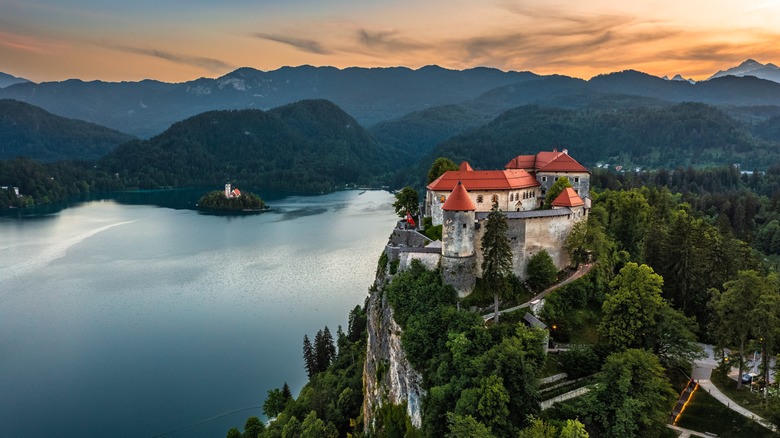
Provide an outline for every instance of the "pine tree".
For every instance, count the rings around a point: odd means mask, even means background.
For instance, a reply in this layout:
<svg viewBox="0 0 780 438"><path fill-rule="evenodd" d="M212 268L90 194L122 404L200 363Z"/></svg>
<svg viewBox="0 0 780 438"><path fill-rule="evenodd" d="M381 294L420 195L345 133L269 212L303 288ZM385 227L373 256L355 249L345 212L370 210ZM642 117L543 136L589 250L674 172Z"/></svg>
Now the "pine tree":
<svg viewBox="0 0 780 438"><path fill-rule="evenodd" d="M287 382L284 382L284 384L282 388L282 394L285 400L289 400L292 398L292 394Z"/></svg>
<svg viewBox="0 0 780 438"><path fill-rule="evenodd" d="M308 376L310 380L317 371L316 360L315 352L309 339L307 335L304 335L303 348L304 365Z"/></svg>
<svg viewBox="0 0 780 438"><path fill-rule="evenodd" d="M508 295L509 291L509 277L512 273L512 252L507 235L508 226L504 214L495 203L488 216L481 242L483 254L482 273L482 280L486 287L494 293L495 322L497 323L499 318L498 311L499 299Z"/></svg>

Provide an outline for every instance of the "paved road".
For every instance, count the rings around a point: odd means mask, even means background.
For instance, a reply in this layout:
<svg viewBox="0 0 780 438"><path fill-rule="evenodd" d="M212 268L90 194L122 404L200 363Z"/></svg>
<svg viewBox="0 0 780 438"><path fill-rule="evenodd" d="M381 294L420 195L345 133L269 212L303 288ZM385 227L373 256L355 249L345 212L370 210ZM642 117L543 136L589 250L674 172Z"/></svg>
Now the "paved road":
<svg viewBox="0 0 780 438"><path fill-rule="evenodd" d="M580 265L574 274L560 282L548 288L528 301L517 306L499 311L499 315L510 313L523 308L529 307L536 302L555 290L578 279L589 272L593 266L593 262L588 264ZM495 313L493 312L483 315L483 319L487 321L491 320L495 317Z"/></svg>

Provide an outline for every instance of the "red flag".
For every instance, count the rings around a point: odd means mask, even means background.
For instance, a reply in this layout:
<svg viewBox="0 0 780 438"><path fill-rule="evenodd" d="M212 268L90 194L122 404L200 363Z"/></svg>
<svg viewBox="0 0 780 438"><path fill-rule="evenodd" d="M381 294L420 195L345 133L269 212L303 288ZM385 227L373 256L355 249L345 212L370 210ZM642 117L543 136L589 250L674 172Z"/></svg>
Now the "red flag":
<svg viewBox="0 0 780 438"><path fill-rule="evenodd" d="M410 213L407 210L406 219L407 223L411 225L412 227L416 227L416 223Z"/></svg>

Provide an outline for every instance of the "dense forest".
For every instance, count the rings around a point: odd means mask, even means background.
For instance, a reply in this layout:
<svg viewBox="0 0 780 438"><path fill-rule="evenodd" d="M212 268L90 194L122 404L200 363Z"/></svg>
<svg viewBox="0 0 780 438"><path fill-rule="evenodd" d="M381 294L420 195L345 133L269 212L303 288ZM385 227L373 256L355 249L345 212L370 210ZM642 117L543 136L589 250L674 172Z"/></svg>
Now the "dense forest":
<svg viewBox="0 0 780 438"><path fill-rule="evenodd" d="M107 154L119 145L132 139L133 137L105 127L78 120L69 119L54 115L38 107L14 100L0 99L0 160L21 156L47 162L69 159L95 160Z"/></svg>
<svg viewBox="0 0 780 438"><path fill-rule="evenodd" d="M666 108L637 108L620 111L570 110L546 107L526 106L507 111L483 127L443 142L434 149L428 161L437 156L450 156L455 161L466 160L481 168L502 168L510 158L518 154L565 147L579 161L592 166L598 163L607 163L626 167L673 168L681 166L705 166L731 164L741 164L745 169L765 168L771 163L780 161L780 151L770 136L769 125L759 125L764 138L754 134L748 124L738 121L715 107L702 104L685 103Z"/></svg>
<svg viewBox="0 0 780 438"><path fill-rule="evenodd" d="M317 192L329 192L350 183L377 186L385 184L392 172L411 163L408 155L385 147L376 142L356 121L330 102L319 100L298 102L268 111L252 110L208 112L175 124L165 132L149 140L126 143L98 162L111 173L117 173L127 187L150 188L216 184L232 179L257 187Z"/></svg>

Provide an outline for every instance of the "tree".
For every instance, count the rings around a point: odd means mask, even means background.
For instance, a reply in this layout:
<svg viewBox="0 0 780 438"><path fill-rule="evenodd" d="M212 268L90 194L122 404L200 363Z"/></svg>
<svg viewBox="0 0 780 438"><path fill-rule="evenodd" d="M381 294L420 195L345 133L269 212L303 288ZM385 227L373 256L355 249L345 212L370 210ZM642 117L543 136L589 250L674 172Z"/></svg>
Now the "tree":
<svg viewBox="0 0 780 438"><path fill-rule="evenodd" d="M435 180L440 176L446 172L451 170L455 171L459 170L459 166L449 159L450 158L438 157L433 163L427 174L427 183L429 184Z"/></svg>
<svg viewBox="0 0 780 438"><path fill-rule="evenodd" d="M276 388L268 391L268 395L263 405L263 413L268 418L273 418L278 416L284 410L289 399L285 397L283 392L280 389Z"/></svg>
<svg viewBox="0 0 780 438"><path fill-rule="evenodd" d="M589 438L589 435L584 426L580 421L568 419L565 424L560 431L559 438Z"/></svg>
<svg viewBox="0 0 780 438"><path fill-rule="evenodd" d="M547 191L544 202L543 207L544 209L548 209L552 208L552 202L567 188L573 187L572 186L568 178L564 176L565 177L559 177Z"/></svg>
<svg viewBox="0 0 780 438"><path fill-rule="evenodd" d="M481 242L483 255L482 270L482 280L488 290L492 291L494 299L495 322L498 323L499 317L499 299L506 296L509 292L509 283L508 278L512 273L512 252L507 235L508 227L504 213L494 204L492 210L488 215L484 233Z"/></svg>
<svg viewBox="0 0 780 438"><path fill-rule="evenodd" d="M542 249L531 257L528 262L526 273L527 277L526 281L531 289L536 292L540 292L553 283L557 278L558 270L549 254L546 250Z"/></svg>
<svg viewBox="0 0 780 438"><path fill-rule="evenodd" d="M356 305L349 315L347 337L349 341L354 343L361 339L361 338L366 331L367 323L367 318L366 314L360 306Z"/></svg>
<svg viewBox="0 0 780 438"><path fill-rule="evenodd" d="M303 346L303 351L304 363L307 374L310 379L316 374L317 370L317 363L315 354L314 349L307 335L304 335Z"/></svg>
<svg viewBox="0 0 780 438"><path fill-rule="evenodd" d="M250 416L246 421L244 428L243 438L257 438L260 433L264 431L265 427L263 423L255 416Z"/></svg>
<svg viewBox="0 0 780 438"><path fill-rule="evenodd" d="M331 334L328 327L326 325L323 330L319 330L315 336L314 347L315 369L315 373L321 372L325 371L336 357L336 348Z"/></svg>
<svg viewBox="0 0 780 438"><path fill-rule="evenodd" d="M603 317L598 329L600 335L615 348L619 350L629 348L650 348L647 342L659 315L664 307L664 303L661 294L663 279L648 266L630 262L624 267L610 284L611 291L607 296L602 306Z"/></svg>
<svg viewBox="0 0 780 438"><path fill-rule="evenodd" d="M396 201L393 204L396 214L400 217L406 217L407 212L408 213L413 216L417 215L419 211L419 195L412 187L406 186L395 194Z"/></svg>
<svg viewBox="0 0 780 438"><path fill-rule="evenodd" d="M717 289L712 291L713 296L710 304L715 313L712 328L720 347L735 346L739 349L739 376L743 375L745 350L748 342L754 334L757 323L756 316L762 316L754 311L759 307L763 295L773 293L770 281L755 271L749 270L747 271L739 271L737 278L724 284L724 290L721 294ZM737 389L742 389L741 379L737 379Z"/></svg>
<svg viewBox="0 0 780 438"><path fill-rule="evenodd" d="M558 438L558 429L552 424L548 423L541 419L535 417L530 421L530 425L519 432L518 438Z"/></svg>
<svg viewBox="0 0 780 438"><path fill-rule="evenodd" d="M242 438L242 435L238 428L230 428L227 433L226 438Z"/></svg>
<svg viewBox="0 0 780 438"><path fill-rule="evenodd" d="M604 365L597 384L591 392L586 395L585 405L590 407L590 415L593 421L603 429L605 437L625 438L638 436L657 437L665 430L665 424L676 396L657 357L646 350L628 349L628 350L610 355Z"/></svg>
<svg viewBox="0 0 780 438"><path fill-rule="evenodd" d="M447 415L448 431L446 438L492 438L495 437L491 434L490 429L470 415L461 416L449 412Z"/></svg>

